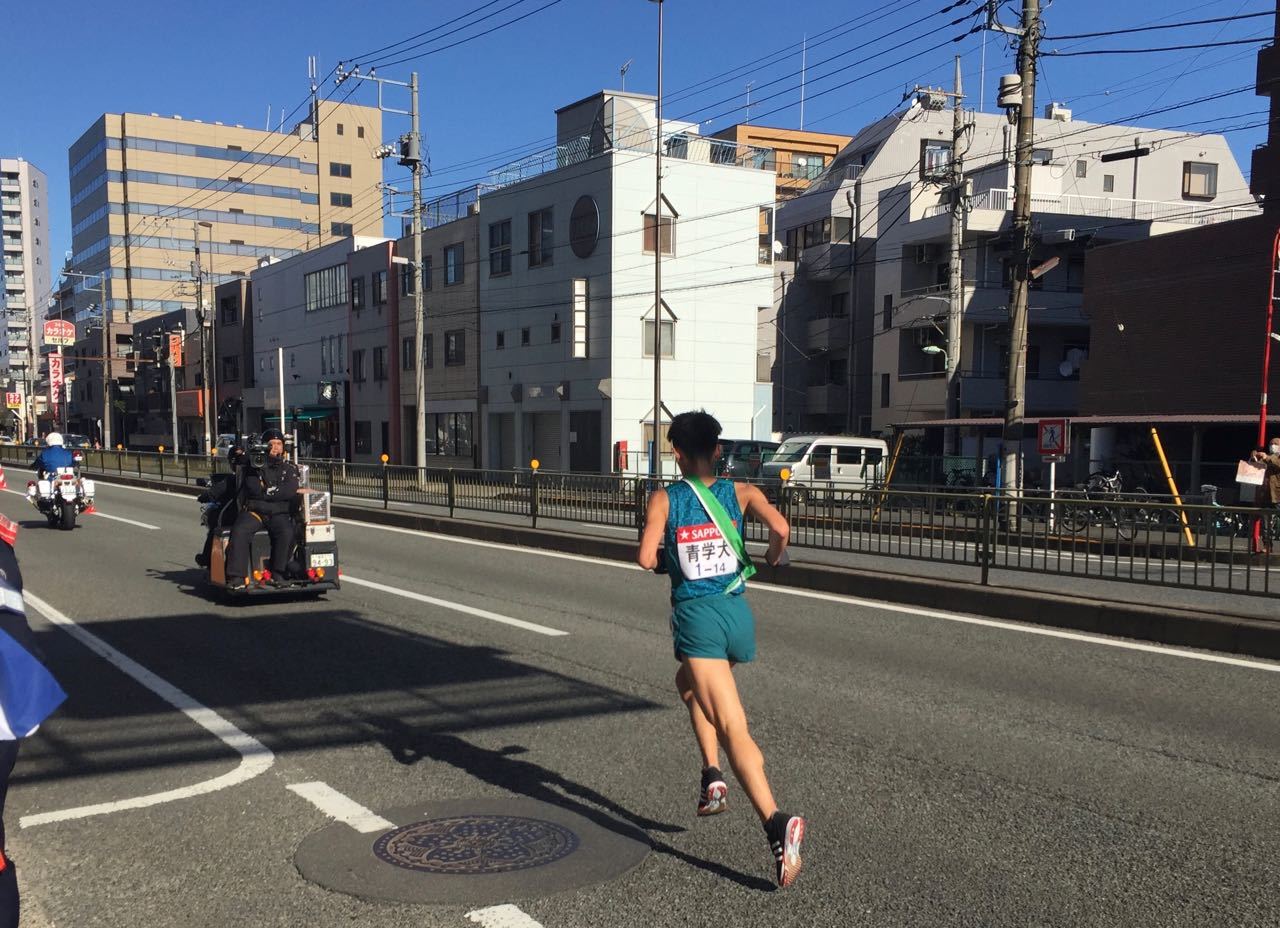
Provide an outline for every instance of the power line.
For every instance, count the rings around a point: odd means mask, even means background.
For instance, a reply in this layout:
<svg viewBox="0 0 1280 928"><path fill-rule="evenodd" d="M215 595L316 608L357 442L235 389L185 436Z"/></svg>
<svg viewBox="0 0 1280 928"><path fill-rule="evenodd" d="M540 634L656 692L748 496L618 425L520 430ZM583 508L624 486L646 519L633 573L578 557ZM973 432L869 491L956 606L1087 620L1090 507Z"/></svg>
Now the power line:
<svg viewBox="0 0 1280 928"><path fill-rule="evenodd" d="M433 48L416 55L407 56L390 61L375 63L379 67L388 67L418 60L462 45L522 21L564 1L562 0L550 0L541 6L512 19L475 34L438 48Z"/></svg>
<svg viewBox="0 0 1280 928"><path fill-rule="evenodd" d="M1173 23L1126 28L1099 32L1045 37L1042 41L1059 41L1105 37L1203 25L1230 22L1265 17L1275 17L1275 11L1264 11L1260 12Z"/></svg>
<svg viewBox="0 0 1280 928"><path fill-rule="evenodd" d="M409 37L364 53L357 55L345 60L353 63L370 60L374 55L382 53L422 38L447 26L468 18L501 1L502 0L490 0L473 9L441 24ZM524 0L517 0L511 6L516 5ZM499 10L492 16L503 11Z"/></svg>
<svg viewBox="0 0 1280 928"><path fill-rule="evenodd" d="M1042 52L1042 56L1061 57L1104 55L1143 54L1201 49L1249 44L1274 41L1274 36L1263 36L1245 39L1170 46L1130 49L1103 49L1061 52L1051 51Z"/></svg>

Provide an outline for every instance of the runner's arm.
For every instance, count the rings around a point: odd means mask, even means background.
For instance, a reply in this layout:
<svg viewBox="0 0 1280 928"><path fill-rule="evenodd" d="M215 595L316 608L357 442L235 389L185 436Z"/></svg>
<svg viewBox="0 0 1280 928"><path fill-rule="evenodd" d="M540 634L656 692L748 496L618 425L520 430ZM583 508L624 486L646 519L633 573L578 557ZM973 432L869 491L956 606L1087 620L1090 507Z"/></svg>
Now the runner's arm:
<svg viewBox="0 0 1280 928"><path fill-rule="evenodd" d="M750 484L743 484L746 498L744 508L749 515L761 522L768 528L769 534L768 548L766 554L766 562L775 567L787 546L789 535L789 525L786 519L766 498L759 488Z"/></svg>
<svg viewBox="0 0 1280 928"><path fill-rule="evenodd" d="M662 541L669 510L669 501L665 489L659 489L651 494L647 505L645 527L637 550L636 559L637 564L646 570L652 570L658 566L658 551Z"/></svg>

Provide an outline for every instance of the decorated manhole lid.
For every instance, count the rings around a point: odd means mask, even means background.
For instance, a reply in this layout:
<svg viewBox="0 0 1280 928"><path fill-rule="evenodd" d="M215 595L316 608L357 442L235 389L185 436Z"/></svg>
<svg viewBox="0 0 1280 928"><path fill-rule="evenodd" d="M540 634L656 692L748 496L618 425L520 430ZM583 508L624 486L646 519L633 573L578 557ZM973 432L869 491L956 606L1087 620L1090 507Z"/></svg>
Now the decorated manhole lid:
<svg viewBox="0 0 1280 928"><path fill-rule="evenodd" d="M377 812L395 827L380 834L362 833L343 823L334 823L305 837L293 858L302 876L332 890L368 899L416 903L484 905L542 897L614 879L639 864L650 850L647 835L623 821L568 800L563 806L525 798L467 800L419 804Z"/></svg>
<svg viewBox="0 0 1280 928"><path fill-rule="evenodd" d="M373 844L373 854L384 862L410 870L441 874L497 874L544 866L572 854L579 846L578 836L567 827L545 820L519 816L490 814L458 816L421 821L402 826L379 837Z"/></svg>

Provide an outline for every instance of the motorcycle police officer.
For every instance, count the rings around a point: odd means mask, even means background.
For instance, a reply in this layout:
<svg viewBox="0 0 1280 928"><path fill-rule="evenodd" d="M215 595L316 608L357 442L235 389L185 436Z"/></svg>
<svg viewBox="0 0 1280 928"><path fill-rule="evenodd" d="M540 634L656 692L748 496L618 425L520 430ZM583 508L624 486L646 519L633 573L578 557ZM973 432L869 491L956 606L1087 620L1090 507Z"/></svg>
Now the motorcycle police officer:
<svg viewBox="0 0 1280 928"><path fill-rule="evenodd" d="M295 525L292 510L298 499L300 476L298 469L285 455L284 436L278 429L268 429L261 437L267 445L267 458L259 465L250 464L246 469L240 493L239 513L232 527L228 546L226 575L228 589L244 588L250 570L249 563L253 535L265 528L271 539L270 569L274 581L284 579L294 541Z"/></svg>
<svg viewBox="0 0 1280 928"><path fill-rule="evenodd" d="M36 471L38 479L43 479L50 474L56 474L59 468L71 468L75 466L74 454L65 448L63 436L57 432L49 432L45 438L45 448L36 459L33 466Z"/></svg>

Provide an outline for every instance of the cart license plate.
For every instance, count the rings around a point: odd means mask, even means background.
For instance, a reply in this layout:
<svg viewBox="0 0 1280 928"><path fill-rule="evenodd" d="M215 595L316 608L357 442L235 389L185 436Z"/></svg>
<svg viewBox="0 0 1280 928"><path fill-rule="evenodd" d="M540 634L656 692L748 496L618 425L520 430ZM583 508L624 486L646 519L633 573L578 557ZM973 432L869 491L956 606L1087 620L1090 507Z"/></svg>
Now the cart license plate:
<svg viewBox="0 0 1280 928"><path fill-rule="evenodd" d="M309 562L309 566L314 568L319 567L333 567L335 564L335 555L331 553L310 554Z"/></svg>

